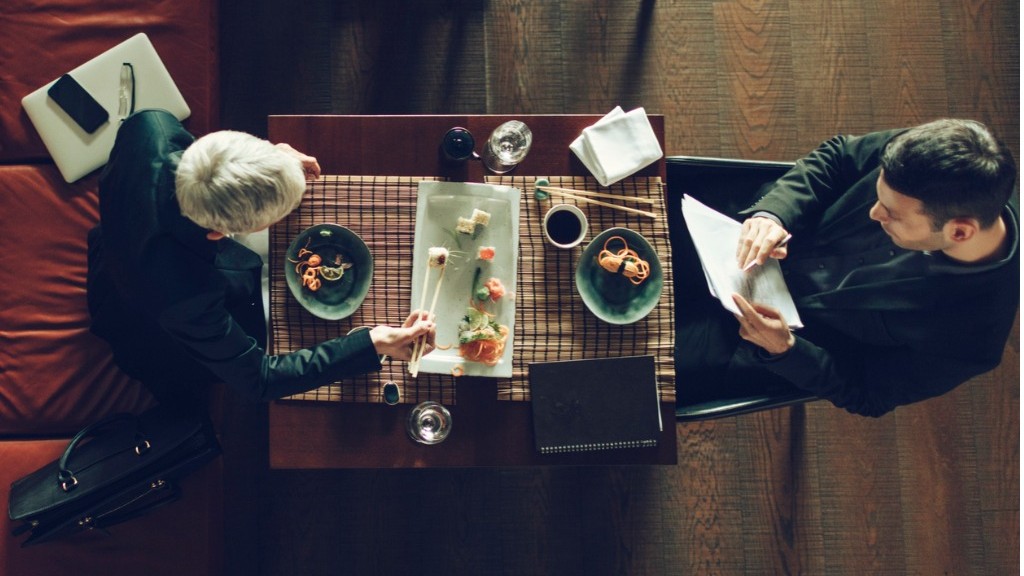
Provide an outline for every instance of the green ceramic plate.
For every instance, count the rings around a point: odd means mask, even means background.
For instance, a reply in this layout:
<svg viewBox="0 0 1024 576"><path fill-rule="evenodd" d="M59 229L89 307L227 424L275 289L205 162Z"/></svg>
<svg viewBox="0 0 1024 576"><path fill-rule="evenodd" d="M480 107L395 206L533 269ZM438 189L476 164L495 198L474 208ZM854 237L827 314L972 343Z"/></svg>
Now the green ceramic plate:
<svg viewBox="0 0 1024 576"><path fill-rule="evenodd" d="M612 228L602 232L591 241L583 251L576 269L575 278L576 288L587 308L600 319L608 323L622 325L636 322L647 316L656 305L662 292L664 278L659 258L647 240L639 234L627 228ZM650 264L650 276L638 286L622 275L606 271L598 262L597 258L607 239L615 236L622 237L636 253ZM613 241L608 247L613 253L622 248L621 242Z"/></svg>
<svg viewBox="0 0 1024 576"><path fill-rule="evenodd" d="M361 238L349 229L333 224L320 224L311 227L299 234L291 244L285 256L284 270L287 283L292 294L303 307L315 316L329 320L338 320L350 316L360 305L368 293L373 274L373 259L368 248ZM320 288L314 291L302 285L301 274L295 269L299 251L305 247L321 257L322 265L326 267L317 277L320 281ZM339 276L339 265L350 264Z"/></svg>

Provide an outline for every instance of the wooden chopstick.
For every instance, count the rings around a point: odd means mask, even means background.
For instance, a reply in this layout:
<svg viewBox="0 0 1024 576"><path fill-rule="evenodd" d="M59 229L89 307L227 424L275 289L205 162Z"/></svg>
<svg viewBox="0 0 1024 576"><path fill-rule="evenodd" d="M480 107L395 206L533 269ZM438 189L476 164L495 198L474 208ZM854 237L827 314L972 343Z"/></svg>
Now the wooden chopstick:
<svg viewBox="0 0 1024 576"><path fill-rule="evenodd" d="M617 199L624 202L633 202L653 205L657 202L652 199L598 192L548 186L537 186L534 188L551 193L564 193L573 194L579 196L587 196L613 199Z"/></svg>
<svg viewBox="0 0 1024 576"><path fill-rule="evenodd" d="M630 207L622 206L588 198L574 194L557 190L552 190L551 192L582 202L591 203L605 207L648 217L654 219L658 217L655 213ZM544 188L537 187L543 191Z"/></svg>

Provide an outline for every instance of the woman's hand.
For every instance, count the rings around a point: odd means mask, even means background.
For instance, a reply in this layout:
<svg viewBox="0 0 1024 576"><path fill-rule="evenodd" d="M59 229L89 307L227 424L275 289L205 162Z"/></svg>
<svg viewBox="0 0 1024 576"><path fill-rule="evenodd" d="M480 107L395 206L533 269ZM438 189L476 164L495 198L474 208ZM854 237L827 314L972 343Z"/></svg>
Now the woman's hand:
<svg viewBox="0 0 1024 576"><path fill-rule="evenodd" d="M399 328L383 325L376 326L370 330L370 337L378 354L385 355L395 359L407 361L411 359L415 342L422 336L426 336L425 346L423 352L424 356L435 348L436 326L432 318L428 316L427 312L417 310L410 314Z"/></svg>
<svg viewBox="0 0 1024 576"><path fill-rule="evenodd" d="M275 146L286 153L297 158L301 161L303 169L307 179L315 180L321 175L321 169L315 157L304 154L298 151L288 144L284 143L280 143Z"/></svg>
<svg viewBox="0 0 1024 576"><path fill-rule="evenodd" d="M763 265L769 257L779 259L785 258L787 254L786 243L790 237L787 231L772 219L761 216L755 216L744 221L741 230L737 253L738 266L745 271L750 264Z"/></svg>

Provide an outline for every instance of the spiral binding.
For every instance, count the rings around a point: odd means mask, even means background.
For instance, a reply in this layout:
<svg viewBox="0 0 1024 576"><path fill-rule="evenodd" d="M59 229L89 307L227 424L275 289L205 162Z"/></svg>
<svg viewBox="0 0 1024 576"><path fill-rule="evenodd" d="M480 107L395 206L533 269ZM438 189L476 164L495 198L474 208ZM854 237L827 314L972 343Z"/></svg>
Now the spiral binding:
<svg viewBox="0 0 1024 576"><path fill-rule="evenodd" d="M545 447L539 448L539 452L543 454L595 451L599 450L629 448L654 447L658 444L658 439L650 439L646 440L637 440L613 442L585 444Z"/></svg>

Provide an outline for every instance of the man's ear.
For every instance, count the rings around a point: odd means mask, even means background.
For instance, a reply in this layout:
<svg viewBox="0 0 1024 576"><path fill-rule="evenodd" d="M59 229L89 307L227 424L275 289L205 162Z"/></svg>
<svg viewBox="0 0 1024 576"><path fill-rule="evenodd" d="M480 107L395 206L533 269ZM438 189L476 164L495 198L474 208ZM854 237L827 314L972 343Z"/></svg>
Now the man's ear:
<svg viewBox="0 0 1024 576"><path fill-rule="evenodd" d="M211 241L215 242L227 236L222 233L215 231L210 230L206 235L206 238Z"/></svg>
<svg viewBox="0 0 1024 576"><path fill-rule="evenodd" d="M949 238L955 242L961 242L969 240L979 231L979 225L977 221L971 218L956 218L947 222L945 226L946 232Z"/></svg>

